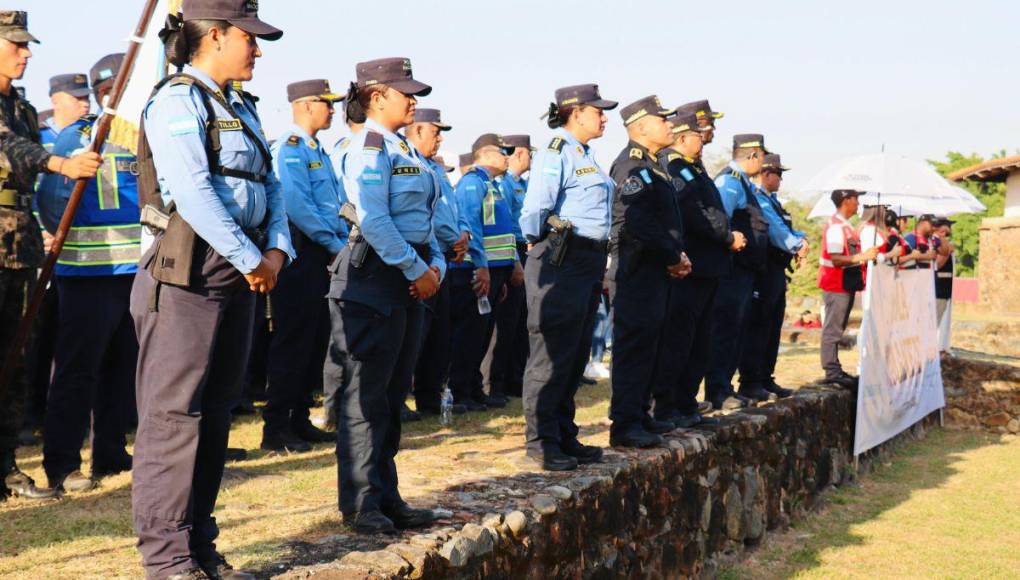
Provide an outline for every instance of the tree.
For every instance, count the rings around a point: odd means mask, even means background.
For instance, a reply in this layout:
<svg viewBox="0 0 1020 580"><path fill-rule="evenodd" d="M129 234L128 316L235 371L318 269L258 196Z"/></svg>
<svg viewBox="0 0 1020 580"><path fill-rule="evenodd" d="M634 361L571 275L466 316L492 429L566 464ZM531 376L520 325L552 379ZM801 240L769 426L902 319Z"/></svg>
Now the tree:
<svg viewBox="0 0 1020 580"><path fill-rule="evenodd" d="M975 195L987 208L986 212L975 214L963 214L952 217L955 221L952 238L956 249L956 268L957 276L975 276L979 258L979 227L983 218L1002 216L1004 211L1005 185L1001 183L985 183L965 181L957 184ZM981 163L987 159L975 154L965 155L958 152L949 151L944 161L927 160L941 175L945 176L955 171ZM1004 150L989 158L998 158L1007 156Z"/></svg>

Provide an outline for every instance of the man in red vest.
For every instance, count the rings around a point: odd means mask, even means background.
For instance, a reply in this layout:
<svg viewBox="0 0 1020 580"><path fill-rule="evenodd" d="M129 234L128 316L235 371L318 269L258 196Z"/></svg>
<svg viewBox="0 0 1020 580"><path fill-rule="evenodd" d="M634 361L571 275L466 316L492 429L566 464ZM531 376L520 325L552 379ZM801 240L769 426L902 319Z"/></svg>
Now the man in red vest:
<svg viewBox="0 0 1020 580"><path fill-rule="evenodd" d="M876 258L879 248L875 246L862 253L859 235L849 220L857 212L859 191L851 190L834 190L831 196L833 203L837 210L823 231L818 279L818 286L823 292L824 318L821 348L821 362L825 375L825 382L837 384L850 388L856 387L857 379L843 370L838 358L838 344L846 328L853 305L856 292L864 289L862 265Z"/></svg>

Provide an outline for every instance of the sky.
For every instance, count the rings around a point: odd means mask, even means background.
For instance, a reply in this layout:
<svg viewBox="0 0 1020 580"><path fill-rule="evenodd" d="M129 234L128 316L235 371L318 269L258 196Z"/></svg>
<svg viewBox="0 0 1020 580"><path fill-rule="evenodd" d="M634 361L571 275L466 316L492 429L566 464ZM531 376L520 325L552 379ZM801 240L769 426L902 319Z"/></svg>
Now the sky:
<svg viewBox="0 0 1020 580"><path fill-rule="evenodd" d="M453 126L441 150L453 154L469 151L471 142L483 132L528 133L539 147L550 141L550 131L540 119L558 86L597 82L604 97L626 104L653 93L668 107L707 97L724 115L707 155L726 156L734 133L764 133L767 145L793 170L786 175L785 189L793 192L827 164L845 156L888 151L922 159L941 158L949 150L986 155L1019 147L1020 109L1016 104L1020 76L1015 75L1020 3L987 0L906 2L864 0L852 3L798 1L693 3L687 0L631 2L591 0L437 1L261 0L260 17L286 32L280 41L260 43L264 53L247 88L261 97L259 108L268 136L280 134L290 123L285 84L312 78L327 78L338 92L352 79L356 62L390 56L410 57L416 78L435 87L418 105L442 109L444 120ZM49 108L48 78L60 73L85 72L105 53L124 51L143 4L142 0L7 0L4 8L28 10L30 31L40 39L23 81L30 100L41 110ZM627 143L618 110L610 112L606 136L591 143L606 170ZM320 136L329 147L344 133L340 114L334 128Z"/></svg>

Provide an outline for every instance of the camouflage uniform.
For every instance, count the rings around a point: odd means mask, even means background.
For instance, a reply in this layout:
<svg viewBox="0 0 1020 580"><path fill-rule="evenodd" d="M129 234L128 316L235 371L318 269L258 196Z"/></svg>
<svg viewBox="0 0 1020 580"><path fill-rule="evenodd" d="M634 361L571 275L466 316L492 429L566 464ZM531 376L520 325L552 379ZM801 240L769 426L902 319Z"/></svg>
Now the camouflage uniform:
<svg viewBox="0 0 1020 580"><path fill-rule="evenodd" d="M44 170L51 155L39 144L39 128L36 110L13 88L8 95L0 94L0 354L5 357L27 305L36 274L44 255L40 231L31 211L31 199L37 174ZM5 391L0 394L0 464L0 478L14 469L12 449L17 446L17 437L22 418L26 387L24 369L20 367ZM27 16L24 12L0 11L0 37L15 42L36 41L26 30Z"/></svg>

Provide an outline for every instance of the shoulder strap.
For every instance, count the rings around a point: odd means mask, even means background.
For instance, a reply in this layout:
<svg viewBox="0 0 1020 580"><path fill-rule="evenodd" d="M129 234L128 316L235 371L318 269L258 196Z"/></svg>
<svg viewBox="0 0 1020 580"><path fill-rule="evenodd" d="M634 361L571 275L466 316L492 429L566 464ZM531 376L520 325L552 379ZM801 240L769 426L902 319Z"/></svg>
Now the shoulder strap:
<svg viewBox="0 0 1020 580"><path fill-rule="evenodd" d="M554 137L551 141L548 146L549 150L558 152L559 154L565 148L566 142L563 138L559 137Z"/></svg>

